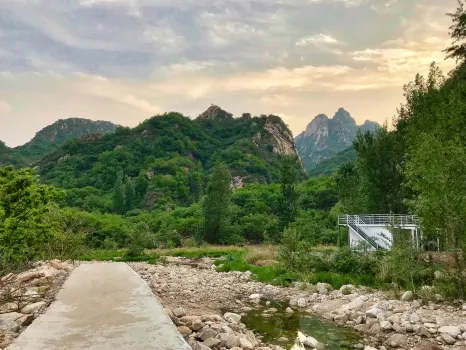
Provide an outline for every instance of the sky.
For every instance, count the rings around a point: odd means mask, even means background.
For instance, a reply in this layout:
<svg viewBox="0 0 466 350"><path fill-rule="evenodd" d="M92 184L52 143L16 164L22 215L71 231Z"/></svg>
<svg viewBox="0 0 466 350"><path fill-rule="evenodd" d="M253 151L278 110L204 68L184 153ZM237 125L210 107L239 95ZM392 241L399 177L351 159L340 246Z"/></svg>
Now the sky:
<svg viewBox="0 0 466 350"><path fill-rule="evenodd" d="M426 74L432 61L437 62L446 74L455 66L455 61L445 61L442 50L449 45L448 29L451 19L445 14L456 10L457 0L66 0L0 0L0 139L10 146L17 146L30 140L37 131L59 119L75 117L112 121L125 126L133 126L154 115L175 110L194 118L214 103L238 117L243 113L280 115L296 136L316 115L322 113L332 116L342 106L360 123L367 119L381 123L392 118L403 99L402 87L414 78L416 73Z"/></svg>

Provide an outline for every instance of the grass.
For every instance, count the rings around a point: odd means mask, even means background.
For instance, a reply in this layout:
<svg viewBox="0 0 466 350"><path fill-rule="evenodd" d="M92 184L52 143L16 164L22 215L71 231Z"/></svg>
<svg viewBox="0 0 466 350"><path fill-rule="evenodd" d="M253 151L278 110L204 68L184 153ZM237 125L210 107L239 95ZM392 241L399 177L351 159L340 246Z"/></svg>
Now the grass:
<svg viewBox="0 0 466 350"><path fill-rule="evenodd" d="M159 255L154 252L150 252L146 254L138 256L126 256L126 249L115 250L103 249L90 249L83 255L78 259L84 261L110 261L133 262L147 262L151 264L155 264L159 259Z"/></svg>

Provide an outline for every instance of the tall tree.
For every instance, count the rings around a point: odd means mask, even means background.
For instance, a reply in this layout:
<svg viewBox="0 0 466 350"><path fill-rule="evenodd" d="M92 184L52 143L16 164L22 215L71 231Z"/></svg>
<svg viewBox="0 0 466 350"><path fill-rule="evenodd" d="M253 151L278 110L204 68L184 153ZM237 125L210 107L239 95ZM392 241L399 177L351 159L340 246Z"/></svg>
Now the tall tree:
<svg viewBox="0 0 466 350"><path fill-rule="evenodd" d="M458 0L458 7L455 13L448 13L447 15L451 17L453 22L449 29L450 29L449 34L453 41L451 46L446 49L447 58L452 58L457 61L464 61L466 58L466 14L465 4L464 0Z"/></svg>
<svg viewBox="0 0 466 350"><path fill-rule="evenodd" d="M125 183L125 193L124 191L125 197L125 207L126 211L129 211L133 209L135 205L135 196L136 198L135 187L133 181L130 177L127 177Z"/></svg>
<svg viewBox="0 0 466 350"><path fill-rule="evenodd" d="M125 212L125 196L123 180L123 175L121 171L117 173L117 174L114 187L113 200L113 208L115 213L120 214L124 214Z"/></svg>
<svg viewBox="0 0 466 350"><path fill-rule="evenodd" d="M228 230L230 225L231 215L232 178L228 167L223 163L217 162L214 166L212 175L207 187L206 195L203 201L202 205L204 221L204 240L210 243L227 243L229 239L228 234Z"/></svg>
<svg viewBox="0 0 466 350"><path fill-rule="evenodd" d="M280 229L281 233L290 223L294 221L297 215L298 201L298 194L296 188L296 184L298 180L298 173L297 169L298 163L297 157L293 156L283 156L281 161L280 178L280 183L281 193L279 201L279 209ZM275 238L279 241L279 236Z"/></svg>

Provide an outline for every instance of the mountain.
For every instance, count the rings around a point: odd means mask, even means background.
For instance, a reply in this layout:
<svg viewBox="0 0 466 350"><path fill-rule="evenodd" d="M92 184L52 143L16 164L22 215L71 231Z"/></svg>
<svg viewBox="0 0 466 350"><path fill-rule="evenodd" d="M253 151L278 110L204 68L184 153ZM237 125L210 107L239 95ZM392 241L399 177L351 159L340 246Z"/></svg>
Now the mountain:
<svg viewBox="0 0 466 350"><path fill-rule="evenodd" d="M291 132L279 117L273 115L252 117L247 113L237 119L216 105L211 107L194 120L175 112L168 113L150 118L134 128L118 127L114 133L72 140L64 144L35 164L39 170L43 181L63 188L72 189L68 193L75 206L78 201L85 200L91 194L100 199L111 195L117 174L121 172L125 179L134 182L137 200L139 208L150 209L159 206L188 205L198 200L202 194L210 170L217 159L225 162L231 170L234 187L241 187L247 183L273 183L279 180L280 155L297 155Z"/></svg>
<svg viewBox="0 0 466 350"><path fill-rule="evenodd" d="M323 160L321 163L317 164L314 168L307 171L307 175L310 177L328 176L333 174L344 164L349 163L353 161L357 158L357 154L355 149L352 146L348 148L327 159Z"/></svg>
<svg viewBox="0 0 466 350"><path fill-rule="evenodd" d="M111 122L105 121L94 121L87 119L73 118L61 119L37 132L34 138L24 145L13 148L6 147L4 143L0 144L0 165L28 166L40 159L63 144L68 140L83 137L92 134L102 134L115 131L117 126Z"/></svg>
<svg viewBox="0 0 466 350"><path fill-rule="evenodd" d="M358 126L347 110L340 108L331 119L323 114L317 115L307 127L305 131L298 135L295 140L297 151L308 173L319 164L326 160L331 158L340 152L350 147L359 130L364 131L372 131L381 126L375 122L367 120L362 125Z"/></svg>

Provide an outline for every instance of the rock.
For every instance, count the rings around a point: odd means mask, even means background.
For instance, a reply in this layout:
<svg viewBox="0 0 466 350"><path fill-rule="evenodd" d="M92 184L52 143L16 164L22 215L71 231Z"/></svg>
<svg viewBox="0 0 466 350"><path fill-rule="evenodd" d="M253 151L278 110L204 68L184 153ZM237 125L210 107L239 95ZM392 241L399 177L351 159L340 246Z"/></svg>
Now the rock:
<svg viewBox="0 0 466 350"><path fill-rule="evenodd" d="M58 270L60 270L64 267L63 266L59 261L59 260L54 259L56 260L53 260L49 262L52 267Z"/></svg>
<svg viewBox="0 0 466 350"><path fill-rule="evenodd" d="M320 345L319 344L318 340L310 336L308 336L303 342L304 345L308 347L315 348L316 348Z"/></svg>
<svg viewBox="0 0 466 350"><path fill-rule="evenodd" d="M407 343L408 339L406 335L402 334L395 334L391 335L388 341L389 345L393 347L402 347Z"/></svg>
<svg viewBox="0 0 466 350"><path fill-rule="evenodd" d="M190 328L194 331L197 331L203 328L204 325L203 324L201 320L199 319L194 319L196 320L192 321Z"/></svg>
<svg viewBox="0 0 466 350"><path fill-rule="evenodd" d="M415 324L420 322L420 318L416 313L412 313L414 314L411 314L409 319L412 324Z"/></svg>
<svg viewBox="0 0 466 350"><path fill-rule="evenodd" d="M297 306L301 308L305 308L307 306L307 302L305 298L299 298L297 301Z"/></svg>
<svg viewBox="0 0 466 350"><path fill-rule="evenodd" d="M433 343L425 340L421 340L414 348L414 350L442 350L440 347Z"/></svg>
<svg viewBox="0 0 466 350"><path fill-rule="evenodd" d="M330 284L326 283L317 282L317 289L320 295L321 294L327 294L334 289L332 287Z"/></svg>
<svg viewBox="0 0 466 350"><path fill-rule="evenodd" d="M16 321L20 326L25 327L29 326L33 321L34 319L34 315L30 314L26 314L28 315L23 315L17 319L16 320Z"/></svg>
<svg viewBox="0 0 466 350"><path fill-rule="evenodd" d="M239 346L240 342L239 337L237 336L228 336L228 338L224 344L225 347L229 349Z"/></svg>
<svg viewBox="0 0 466 350"><path fill-rule="evenodd" d="M406 327L403 327L401 326L397 323L393 323L392 326L392 328L395 332L400 333L406 333Z"/></svg>
<svg viewBox="0 0 466 350"><path fill-rule="evenodd" d="M207 338L203 343L203 345L207 346L208 348L212 348L220 344L221 342L221 340L213 338Z"/></svg>
<svg viewBox="0 0 466 350"><path fill-rule="evenodd" d="M446 333L442 333L441 336L441 337L445 343L449 344L450 345L454 344L456 341L456 339L451 336L450 335Z"/></svg>
<svg viewBox="0 0 466 350"><path fill-rule="evenodd" d="M293 309L292 309L289 307L287 307L285 311L285 312L290 314L294 313Z"/></svg>
<svg viewBox="0 0 466 350"><path fill-rule="evenodd" d="M186 312L184 308L182 307L178 307L173 310L174 317L175 316L179 318L182 317L186 315Z"/></svg>
<svg viewBox="0 0 466 350"><path fill-rule="evenodd" d="M360 343L357 343L353 345L353 348L358 349L364 349L364 345Z"/></svg>
<svg viewBox="0 0 466 350"><path fill-rule="evenodd" d="M22 273L18 276L18 280L21 282L27 282L33 279L39 278L44 276L43 272L39 271L30 271Z"/></svg>
<svg viewBox="0 0 466 350"><path fill-rule="evenodd" d="M459 327L453 326L443 326L438 329L439 332L442 333L447 334L454 338L458 338L456 337L461 334Z"/></svg>
<svg viewBox="0 0 466 350"><path fill-rule="evenodd" d="M185 326L178 326L177 329L180 334L184 337L186 337L192 333L192 331L189 327Z"/></svg>
<svg viewBox="0 0 466 350"><path fill-rule="evenodd" d="M373 318L377 318L377 315L381 313L383 311L375 307L370 309L365 312L367 318L368 317Z"/></svg>
<svg viewBox="0 0 466 350"><path fill-rule="evenodd" d="M223 317L228 321L231 322L240 323L241 317L241 315L234 313L228 312L226 313L225 313Z"/></svg>
<svg viewBox="0 0 466 350"><path fill-rule="evenodd" d="M299 299L295 298L291 298L293 299L290 299L289 304L291 306L297 306L297 300Z"/></svg>
<svg viewBox="0 0 466 350"><path fill-rule="evenodd" d="M17 320L23 316L22 314L15 312L11 312L13 313L0 314L0 331L14 333L19 331L20 325L17 321Z"/></svg>
<svg viewBox="0 0 466 350"><path fill-rule="evenodd" d="M344 285L338 290L344 295L348 295L352 293L355 289L356 288L352 285L350 284L348 285Z"/></svg>
<svg viewBox="0 0 466 350"><path fill-rule="evenodd" d="M361 296L353 300L345 305L341 306L340 311L342 312L350 310L357 310L361 308L364 304L365 300L366 299ZM339 299L342 301L344 300Z"/></svg>
<svg viewBox="0 0 466 350"><path fill-rule="evenodd" d="M287 342L289 341L289 339L285 337L281 337L276 340L279 342L284 342L282 343Z"/></svg>
<svg viewBox="0 0 466 350"><path fill-rule="evenodd" d="M359 324L355 326L354 325L354 329L358 330L357 331L365 333L370 331L371 325L367 324Z"/></svg>
<svg viewBox="0 0 466 350"><path fill-rule="evenodd" d="M250 340L249 340L245 338L240 338L239 340L239 344L242 349L245 350L253 350L254 348L254 347Z"/></svg>
<svg viewBox="0 0 466 350"><path fill-rule="evenodd" d="M249 297L249 299L253 300L255 299L259 299L261 298L261 294L251 294Z"/></svg>
<svg viewBox="0 0 466 350"><path fill-rule="evenodd" d="M45 308L46 303L44 301L40 301L26 306L21 310L21 313L26 314L32 314L38 312L44 308Z"/></svg>
<svg viewBox="0 0 466 350"><path fill-rule="evenodd" d="M382 321L380 324L381 329L386 330L384 331L388 331L392 329L392 324L388 321Z"/></svg>
<svg viewBox="0 0 466 350"><path fill-rule="evenodd" d="M192 345L192 350L211 350L211 348L206 346L206 345L196 342Z"/></svg>
<svg viewBox="0 0 466 350"><path fill-rule="evenodd" d="M398 323L399 325L400 321L400 320L398 316L396 315L392 315L388 317L387 320L391 322L393 324Z"/></svg>
<svg viewBox="0 0 466 350"><path fill-rule="evenodd" d="M402 295L401 300L404 301L412 301L414 299L414 295L412 291L407 291Z"/></svg>
<svg viewBox="0 0 466 350"><path fill-rule="evenodd" d="M323 302L315 304L312 308L313 311L320 314L325 314L335 310L337 310L341 313L344 313L346 311L352 310L352 308L348 308L346 307L352 303L352 302L348 303L348 301L343 299L332 299L334 300L330 300Z"/></svg>
<svg viewBox="0 0 466 350"><path fill-rule="evenodd" d="M364 348L364 350L378 350L376 348L366 345Z"/></svg>
<svg viewBox="0 0 466 350"><path fill-rule="evenodd" d="M0 349L3 349L10 345L14 340L17 336L17 334L12 332L1 332L0 335Z"/></svg>
<svg viewBox="0 0 466 350"><path fill-rule="evenodd" d="M202 340L204 341L209 338L215 338L217 335L219 333L210 327L207 326L202 329L202 330L198 332L197 337Z"/></svg>

